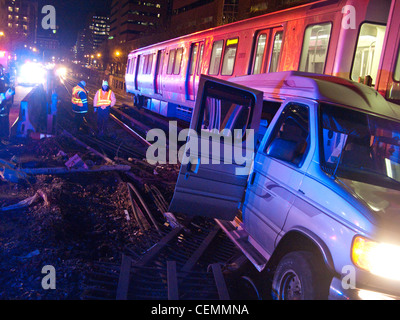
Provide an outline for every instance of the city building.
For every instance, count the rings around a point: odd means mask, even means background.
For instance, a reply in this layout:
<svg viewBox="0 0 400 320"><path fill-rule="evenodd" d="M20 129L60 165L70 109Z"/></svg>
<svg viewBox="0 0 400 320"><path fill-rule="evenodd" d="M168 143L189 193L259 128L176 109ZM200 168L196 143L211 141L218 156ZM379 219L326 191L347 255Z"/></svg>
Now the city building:
<svg viewBox="0 0 400 320"><path fill-rule="evenodd" d="M88 27L88 29L91 34L91 35L90 39L93 51L96 51L104 41L108 39L109 35L110 29L109 17L105 15L99 14L93 14L89 20Z"/></svg>
<svg viewBox="0 0 400 320"><path fill-rule="evenodd" d="M76 59L79 61L84 61L86 55L91 53L92 48L90 36L91 35L88 29L84 28L86 29L81 30L78 34L76 45Z"/></svg>
<svg viewBox="0 0 400 320"><path fill-rule="evenodd" d="M49 60L54 56L59 56L60 43L58 35L58 26L57 29L45 32L38 32L36 43L37 48L39 49L42 54L43 59L45 60Z"/></svg>
<svg viewBox="0 0 400 320"><path fill-rule="evenodd" d="M6 26L4 31L9 42L14 46L23 43L35 44L37 39L37 30L38 10L38 6L37 1L31 0L5 0L6 16Z"/></svg>
<svg viewBox="0 0 400 320"><path fill-rule="evenodd" d="M174 0L173 3L171 19L171 28L178 35L186 34L236 21L239 8L239 0L201 0L203 1L195 0Z"/></svg>
<svg viewBox="0 0 400 320"><path fill-rule="evenodd" d="M115 43L120 44L140 37L151 32L158 32L163 31L168 17L167 15L170 1L168 0L147 0L143 1L127 0L113 0L111 6L110 27L110 38L114 40Z"/></svg>

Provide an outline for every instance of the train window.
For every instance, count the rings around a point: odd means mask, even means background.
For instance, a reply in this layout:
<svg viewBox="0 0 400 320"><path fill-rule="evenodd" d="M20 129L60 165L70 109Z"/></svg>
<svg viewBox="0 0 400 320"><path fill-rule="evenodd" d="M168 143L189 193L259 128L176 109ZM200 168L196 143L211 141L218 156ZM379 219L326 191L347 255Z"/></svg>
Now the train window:
<svg viewBox="0 0 400 320"><path fill-rule="evenodd" d="M219 73L221 59L224 42L223 40L219 40L219 41L214 42L213 46L212 51L209 69L209 74L212 75L218 75Z"/></svg>
<svg viewBox="0 0 400 320"><path fill-rule="evenodd" d="M173 68L174 68L174 64L176 52L175 48L174 50L170 50L169 53L169 57L167 70L167 74L172 74Z"/></svg>
<svg viewBox="0 0 400 320"><path fill-rule="evenodd" d="M136 57L133 57L131 61L129 70L128 71L129 74L133 74L134 69L135 67L136 61Z"/></svg>
<svg viewBox="0 0 400 320"><path fill-rule="evenodd" d="M264 53L265 48L266 44L267 35L265 34L260 34L257 41L256 51L253 69L253 74L260 74L261 72L262 65Z"/></svg>
<svg viewBox="0 0 400 320"><path fill-rule="evenodd" d="M272 51L271 55L271 59L270 63L269 72L275 72L278 70L278 66L280 54L282 46L283 31L280 31L275 33Z"/></svg>
<svg viewBox="0 0 400 320"><path fill-rule="evenodd" d="M150 55L146 55L145 58L144 72L142 73L147 74L151 74L153 62L153 54L148 54Z"/></svg>
<svg viewBox="0 0 400 320"><path fill-rule="evenodd" d="M177 75L180 73L181 65L183 53L183 48L179 48L176 50L176 54L174 66L174 74Z"/></svg>
<svg viewBox="0 0 400 320"><path fill-rule="evenodd" d="M384 38L386 29L386 26L368 23L363 23L360 28L358 40L351 73L351 80L364 82L365 76L371 76L373 84L376 81L380 59L382 51Z"/></svg>
<svg viewBox="0 0 400 320"><path fill-rule="evenodd" d="M399 47L397 55L397 60L395 69L394 74L394 80L398 82L400 81L400 47Z"/></svg>
<svg viewBox="0 0 400 320"><path fill-rule="evenodd" d="M200 75L201 73L201 67L202 61L204 50L204 44L201 44L199 56L197 68L197 74Z"/></svg>
<svg viewBox="0 0 400 320"><path fill-rule="evenodd" d="M236 56L238 45L238 38L234 38L236 39L230 39L226 41L226 46L222 65L222 69L221 74L225 76L227 75L229 76L233 74Z"/></svg>
<svg viewBox="0 0 400 320"><path fill-rule="evenodd" d="M192 46L192 52L191 56L190 61L189 75L193 75L195 72L195 68L197 60L198 48L199 46L200 45L196 44Z"/></svg>
<svg viewBox="0 0 400 320"><path fill-rule="evenodd" d="M144 72L144 63L145 61L144 56L139 56L139 72L137 72L143 74Z"/></svg>
<svg viewBox="0 0 400 320"><path fill-rule="evenodd" d="M129 74L129 70L132 62L132 59L128 59L128 61L126 69L126 73Z"/></svg>
<svg viewBox="0 0 400 320"><path fill-rule="evenodd" d="M324 71L326 60L332 25L331 23L325 23L321 24L311 25L306 28L300 62L299 71L318 73L322 74Z"/></svg>

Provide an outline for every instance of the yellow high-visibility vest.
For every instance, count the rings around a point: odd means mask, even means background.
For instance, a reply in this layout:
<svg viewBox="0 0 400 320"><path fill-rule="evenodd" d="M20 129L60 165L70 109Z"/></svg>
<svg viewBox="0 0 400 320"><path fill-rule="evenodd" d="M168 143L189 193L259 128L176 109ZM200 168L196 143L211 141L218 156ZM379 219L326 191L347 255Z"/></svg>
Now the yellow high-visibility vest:
<svg viewBox="0 0 400 320"><path fill-rule="evenodd" d="M75 106L76 105L80 107L83 107L83 102L79 96L79 92L83 91L86 92L82 87L78 86L77 86L73 88L72 93L72 102Z"/></svg>
<svg viewBox="0 0 400 320"><path fill-rule="evenodd" d="M107 93L106 91L103 95L103 91L101 88L98 92L98 98L96 107L109 106L110 106L112 102L111 100L111 96L112 92L110 89Z"/></svg>

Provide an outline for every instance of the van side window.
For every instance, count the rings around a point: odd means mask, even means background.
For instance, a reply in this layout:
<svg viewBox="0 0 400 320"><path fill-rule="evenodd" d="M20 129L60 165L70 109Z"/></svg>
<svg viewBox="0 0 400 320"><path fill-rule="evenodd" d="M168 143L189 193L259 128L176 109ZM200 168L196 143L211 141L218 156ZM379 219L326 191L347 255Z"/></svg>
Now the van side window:
<svg viewBox="0 0 400 320"><path fill-rule="evenodd" d="M272 101L264 100L263 102L262 115L261 113L260 125L257 133L256 134L256 148L257 150L273 118L278 111L281 105L281 102Z"/></svg>
<svg viewBox="0 0 400 320"><path fill-rule="evenodd" d="M226 45L223 61L221 75L227 75L229 76L233 74L236 56L238 45L238 38L234 38L236 39L231 39L227 40Z"/></svg>
<svg viewBox="0 0 400 320"><path fill-rule="evenodd" d="M212 50L210 63L209 70L209 74L212 75L218 75L219 73L221 59L224 42L223 40L219 40L219 41L214 42Z"/></svg>
<svg viewBox="0 0 400 320"><path fill-rule="evenodd" d="M201 114L200 116L202 120L200 129L199 127L197 132L203 131L207 131L225 136L234 136L239 139L244 137L245 131L248 127L251 121L251 112L254 105L254 97L242 91L231 91L227 88L217 86L215 87L206 88L202 103Z"/></svg>
<svg viewBox="0 0 400 320"><path fill-rule="evenodd" d="M300 62L299 71L309 72L322 74L324 72L327 54L331 31L332 25L331 23L325 23L319 24L311 25L307 27L305 32Z"/></svg>
<svg viewBox="0 0 400 320"><path fill-rule="evenodd" d="M309 137L310 132L309 125L309 110L307 106L293 103L293 104L288 105L282 113L271 136L272 138L267 145L265 152L271 157L276 158L295 165L300 168L307 154L310 142Z"/></svg>

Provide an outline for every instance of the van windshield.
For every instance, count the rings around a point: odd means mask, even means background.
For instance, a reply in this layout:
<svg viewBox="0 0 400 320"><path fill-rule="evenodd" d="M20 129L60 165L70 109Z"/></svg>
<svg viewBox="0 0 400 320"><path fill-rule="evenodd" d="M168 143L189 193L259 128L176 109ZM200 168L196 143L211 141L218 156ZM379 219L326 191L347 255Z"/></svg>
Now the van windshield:
<svg viewBox="0 0 400 320"><path fill-rule="evenodd" d="M381 118L364 113L337 106L325 104L320 104L321 123L320 127L321 155L321 166L323 170L329 174L336 176L380 186L400 190L400 122Z"/></svg>

